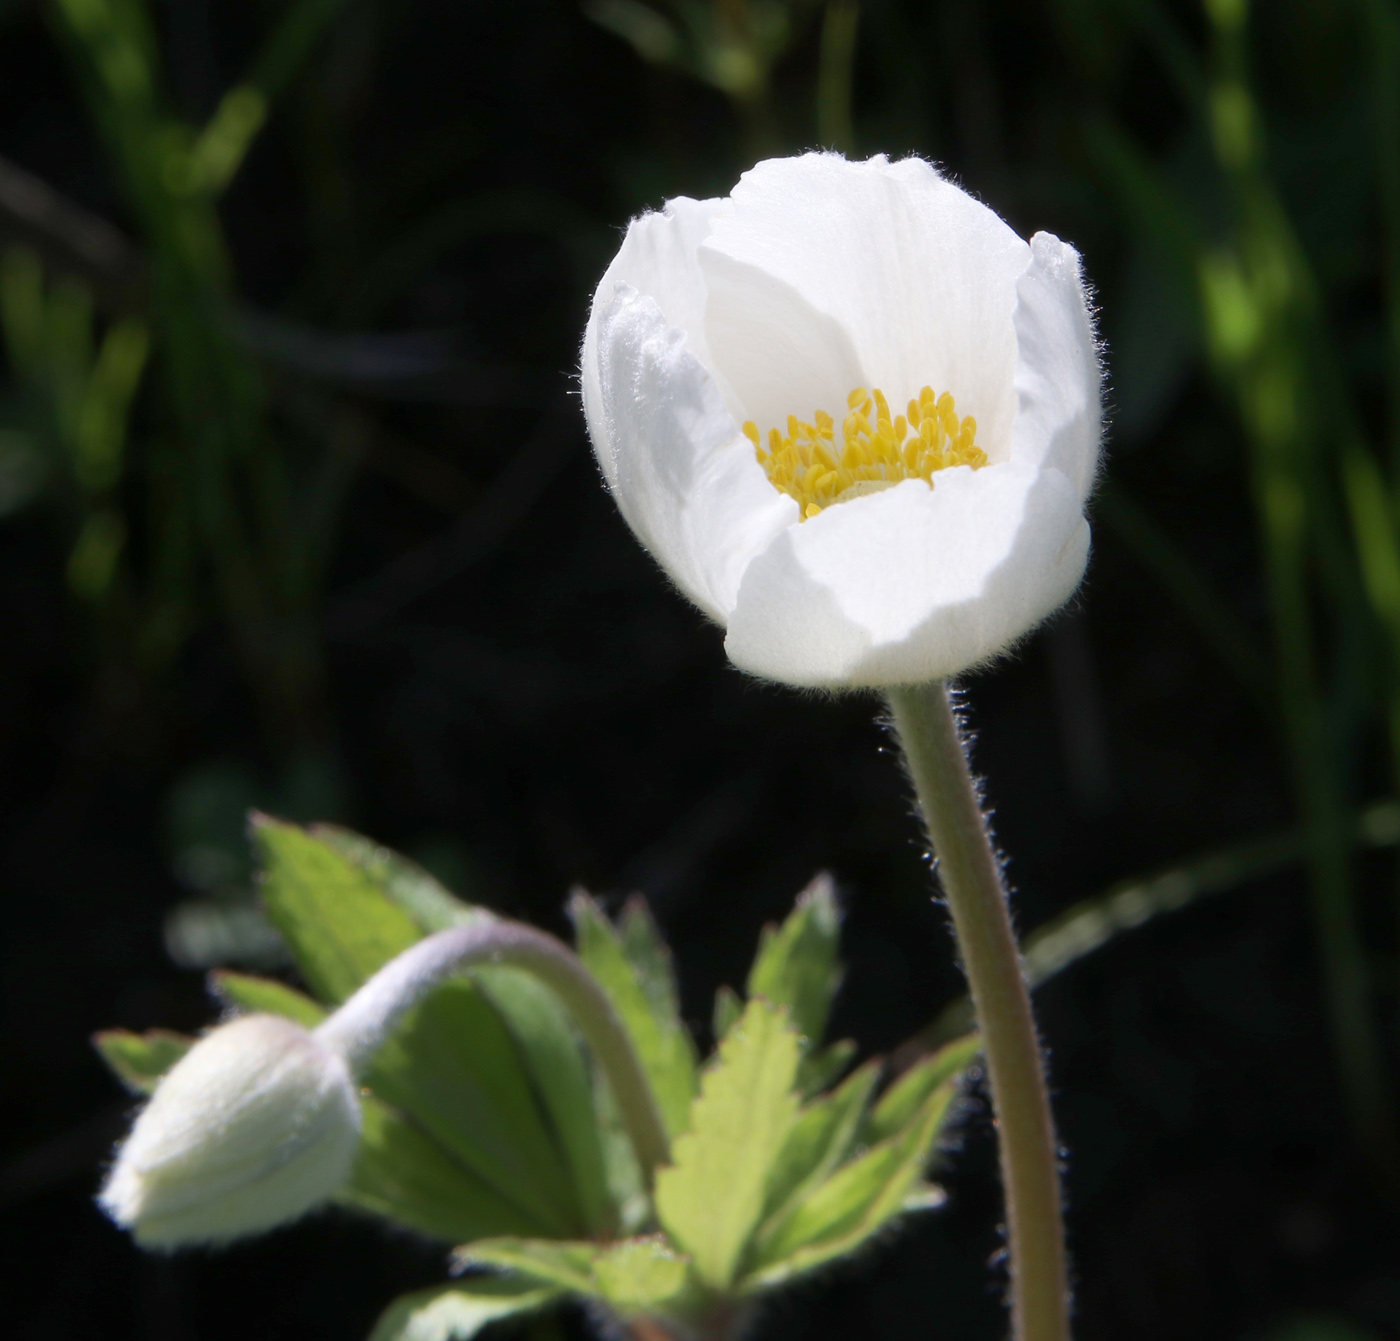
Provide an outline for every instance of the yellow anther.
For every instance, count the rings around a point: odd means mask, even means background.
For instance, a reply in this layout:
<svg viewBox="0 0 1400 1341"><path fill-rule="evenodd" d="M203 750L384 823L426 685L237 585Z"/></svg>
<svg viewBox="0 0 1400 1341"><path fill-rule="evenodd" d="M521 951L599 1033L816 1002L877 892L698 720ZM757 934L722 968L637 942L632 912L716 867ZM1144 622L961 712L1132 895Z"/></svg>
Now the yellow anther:
<svg viewBox="0 0 1400 1341"><path fill-rule="evenodd" d="M892 418L885 393L878 389L857 388L849 394L838 448L833 417L823 410L815 411L812 424L788 415L786 436L777 428L769 430L766 452L756 424L746 422L742 428L773 485L799 502L804 520L818 515L826 506L916 477L931 483L935 471L955 466L978 468L988 463L986 453L975 444L976 422L974 416L958 417L951 393L936 395L927 385L908 404L908 415Z"/></svg>

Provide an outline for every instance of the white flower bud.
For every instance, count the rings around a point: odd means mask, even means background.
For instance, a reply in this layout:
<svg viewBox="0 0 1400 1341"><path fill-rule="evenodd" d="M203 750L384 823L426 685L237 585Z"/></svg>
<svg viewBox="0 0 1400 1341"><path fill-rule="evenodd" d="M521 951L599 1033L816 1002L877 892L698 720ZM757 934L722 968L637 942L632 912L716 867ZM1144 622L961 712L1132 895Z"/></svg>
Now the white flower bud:
<svg viewBox="0 0 1400 1341"><path fill-rule="evenodd" d="M99 1205L144 1246L158 1248L223 1243L294 1220L330 1196L348 1177L358 1142L361 1118L355 1083L344 1060L296 1023L270 1015L249 1015L220 1026L197 1043L163 1079L123 1145L99 1197Z"/></svg>

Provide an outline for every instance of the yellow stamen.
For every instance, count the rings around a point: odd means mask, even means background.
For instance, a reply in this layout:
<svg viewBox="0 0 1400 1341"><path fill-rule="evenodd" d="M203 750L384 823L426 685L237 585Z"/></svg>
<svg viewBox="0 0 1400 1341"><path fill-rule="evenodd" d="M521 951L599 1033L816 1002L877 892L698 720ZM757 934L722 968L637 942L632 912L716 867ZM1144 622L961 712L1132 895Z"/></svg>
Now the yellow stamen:
<svg viewBox="0 0 1400 1341"><path fill-rule="evenodd" d="M887 398L880 389L855 388L848 396L838 449L835 438L835 421L831 415L818 409L811 424L788 415L786 436L776 428L770 429L766 448L755 423L747 422L742 427L773 485L799 502L803 520L812 518L830 505L916 477L933 484L933 473L960 464L976 469L988 463L986 453L975 444L976 422L974 416L958 417L951 393L937 395L927 385L907 404L907 414L892 418Z"/></svg>

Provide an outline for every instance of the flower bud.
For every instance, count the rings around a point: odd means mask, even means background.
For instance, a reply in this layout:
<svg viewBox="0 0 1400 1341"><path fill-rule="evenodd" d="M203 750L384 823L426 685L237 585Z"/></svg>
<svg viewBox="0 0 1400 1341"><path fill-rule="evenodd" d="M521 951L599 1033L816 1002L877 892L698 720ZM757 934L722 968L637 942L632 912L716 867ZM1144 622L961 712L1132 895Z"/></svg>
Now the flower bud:
<svg viewBox="0 0 1400 1341"><path fill-rule="evenodd" d="M237 1018L206 1035L164 1077L122 1146L98 1200L105 1211L144 1246L160 1248L227 1242L297 1218L330 1196L348 1176L357 1146L361 1119L355 1084L345 1061L300 1026L280 1017L258 1014Z"/></svg>

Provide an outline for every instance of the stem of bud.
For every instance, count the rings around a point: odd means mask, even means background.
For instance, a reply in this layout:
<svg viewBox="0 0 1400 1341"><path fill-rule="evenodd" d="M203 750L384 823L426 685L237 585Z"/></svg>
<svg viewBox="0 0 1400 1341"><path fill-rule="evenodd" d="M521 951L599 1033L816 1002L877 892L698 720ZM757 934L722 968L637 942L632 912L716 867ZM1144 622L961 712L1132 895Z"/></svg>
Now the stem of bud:
<svg viewBox="0 0 1400 1341"><path fill-rule="evenodd" d="M648 1080L628 1034L606 994L579 958L557 938L521 923L483 915L479 920L429 936L384 966L314 1032L320 1043L342 1055L353 1072L359 1077L402 1016L442 982L479 965L505 965L531 974L551 989L565 1005L609 1082L648 1188L658 1167L669 1162L669 1140Z"/></svg>

